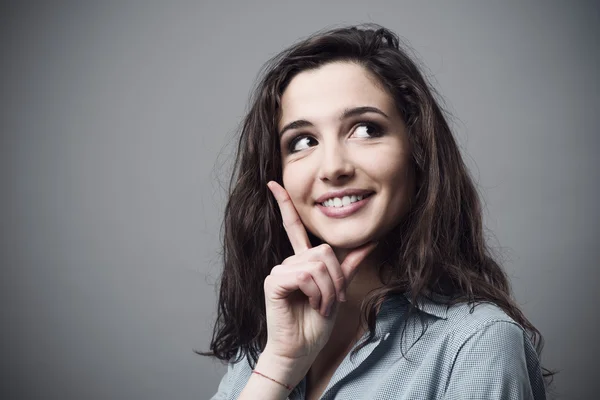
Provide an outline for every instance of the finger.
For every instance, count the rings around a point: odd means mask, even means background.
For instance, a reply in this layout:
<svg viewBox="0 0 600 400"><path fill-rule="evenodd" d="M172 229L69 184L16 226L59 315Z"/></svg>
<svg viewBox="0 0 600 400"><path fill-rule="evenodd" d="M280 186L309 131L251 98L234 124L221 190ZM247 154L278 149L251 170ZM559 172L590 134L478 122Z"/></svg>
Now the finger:
<svg viewBox="0 0 600 400"><path fill-rule="evenodd" d="M336 292L326 264L322 261L307 261L295 264L279 265L273 268L269 276L278 279L278 282L286 282L290 280L289 276L297 276L307 274L311 277L317 287L319 292L317 306L323 316L328 316L328 312L332 307L336 299ZM287 291L292 291L297 290L297 286L283 286ZM314 292L308 293L302 291L308 296L315 296ZM286 297L288 296L278 291L279 297Z"/></svg>
<svg viewBox="0 0 600 400"><path fill-rule="evenodd" d="M295 273L272 274L267 276L264 281L264 289L266 298L270 300L279 300L288 298L290 294L298 290L299 288L298 282L296 278L297 272Z"/></svg>
<svg viewBox="0 0 600 400"><path fill-rule="evenodd" d="M287 191L280 185L277 182L271 181L267 183L267 185L273 194L278 204L282 217L284 227L291 244L294 250L295 254L299 254L312 247L311 246L306 230L295 208Z"/></svg>
<svg viewBox="0 0 600 400"><path fill-rule="evenodd" d="M314 248L309 249L303 253L286 258L281 265L283 266L287 266L304 263L308 261L321 261L325 262L335 288L337 299L342 302L347 300L345 291L346 287L346 279L342 270L339 262L333 250L329 244L324 243ZM281 268L281 266L277 266L273 270Z"/></svg>
<svg viewBox="0 0 600 400"><path fill-rule="evenodd" d="M296 277L300 290L308 297L310 306L315 310L319 310L320 306L321 298L321 293L316 283L310 274L304 271L296 273Z"/></svg>
<svg viewBox="0 0 600 400"><path fill-rule="evenodd" d="M310 273L313 279L319 288L321 294L320 313L324 316L328 317L336 299L336 293L334 285L326 265L323 261L314 261L307 263L311 266Z"/></svg>
<svg viewBox="0 0 600 400"><path fill-rule="evenodd" d="M369 242L364 245L359 247L348 254L341 264L341 268L344 274L346 281L347 286L352 280L361 262L376 248L377 244L376 242Z"/></svg>
<svg viewBox="0 0 600 400"><path fill-rule="evenodd" d="M315 309L325 316L325 312L321 311L322 293L316 279L309 271L313 265L305 263L278 269L274 268L273 273L266 277L264 283L264 288L267 298L273 300L285 299L291 294L299 290L303 292L307 297L311 308Z"/></svg>
<svg viewBox="0 0 600 400"><path fill-rule="evenodd" d="M307 258L310 261L322 261L326 264L329 274L334 286L337 298L340 301L346 301L346 295L345 291L346 287L346 279L342 270L342 268L333 250L329 244L324 243L306 252Z"/></svg>

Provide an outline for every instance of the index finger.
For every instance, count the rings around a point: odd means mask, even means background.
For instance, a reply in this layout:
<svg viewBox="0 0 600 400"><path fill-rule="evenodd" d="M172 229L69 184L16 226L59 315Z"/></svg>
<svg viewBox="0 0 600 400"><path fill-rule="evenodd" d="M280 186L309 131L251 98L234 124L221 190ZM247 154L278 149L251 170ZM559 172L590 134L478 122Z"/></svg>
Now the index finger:
<svg viewBox="0 0 600 400"><path fill-rule="evenodd" d="M312 247L311 246L306 230L293 204L289 195L285 189L275 181L271 181L267 183L267 185L273 194L278 204L282 217L284 227L295 254L299 254Z"/></svg>
<svg viewBox="0 0 600 400"><path fill-rule="evenodd" d="M341 268L346 280L347 286L352 281L357 271L357 269L360 263L377 247L378 243L376 242L367 242L367 243L355 249L349 253L341 263Z"/></svg>

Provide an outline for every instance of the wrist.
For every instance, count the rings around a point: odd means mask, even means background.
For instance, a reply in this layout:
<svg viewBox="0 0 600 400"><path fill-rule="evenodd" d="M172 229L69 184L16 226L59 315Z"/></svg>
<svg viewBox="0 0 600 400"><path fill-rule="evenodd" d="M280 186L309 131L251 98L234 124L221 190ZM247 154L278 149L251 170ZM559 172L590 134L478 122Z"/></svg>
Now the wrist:
<svg viewBox="0 0 600 400"><path fill-rule="evenodd" d="M276 355L266 349L261 354L254 370L276 381L285 386L295 387L304 377L312 364L308 359L292 359Z"/></svg>

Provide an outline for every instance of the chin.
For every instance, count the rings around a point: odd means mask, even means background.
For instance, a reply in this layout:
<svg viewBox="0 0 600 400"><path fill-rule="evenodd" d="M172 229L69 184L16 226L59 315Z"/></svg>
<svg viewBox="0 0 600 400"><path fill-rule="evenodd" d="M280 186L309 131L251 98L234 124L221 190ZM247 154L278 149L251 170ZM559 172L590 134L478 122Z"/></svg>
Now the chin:
<svg viewBox="0 0 600 400"><path fill-rule="evenodd" d="M341 237L330 238L325 235L323 237L319 236L320 239L325 243L329 244L332 248L345 249L350 250L361 246L367 243L373 239L369 236L353 237L352 238L348 237L347 238Z"/></svg>

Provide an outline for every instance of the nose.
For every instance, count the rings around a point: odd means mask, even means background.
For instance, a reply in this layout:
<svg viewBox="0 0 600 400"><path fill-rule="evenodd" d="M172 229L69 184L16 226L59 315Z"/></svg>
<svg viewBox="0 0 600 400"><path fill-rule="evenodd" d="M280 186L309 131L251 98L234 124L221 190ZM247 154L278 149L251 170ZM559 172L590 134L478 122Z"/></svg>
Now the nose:
<svg viewBox="0 0 600 400"><path fill-rule="evenodd" d="M322 144L322 157L319 170L319 179L326 182L335 183L347 180L354 175L354 166L344 145L336 142L337 143L332 143Z"/></svg>

